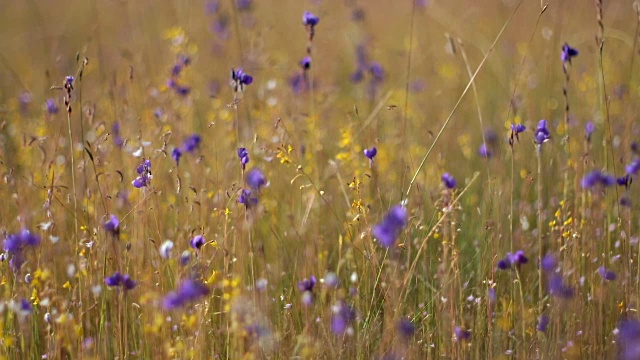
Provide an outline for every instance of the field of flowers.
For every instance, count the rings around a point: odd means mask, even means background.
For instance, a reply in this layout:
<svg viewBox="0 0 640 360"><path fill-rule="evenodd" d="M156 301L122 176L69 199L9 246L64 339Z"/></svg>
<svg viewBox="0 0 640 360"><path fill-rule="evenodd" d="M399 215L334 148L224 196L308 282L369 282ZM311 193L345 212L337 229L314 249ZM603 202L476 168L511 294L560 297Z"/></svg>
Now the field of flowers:
<svg viewBox="0 0 640 360"><path fill-rule="evenodd" d="M640 1L429 0L377 1L353 0L41 1L0 1L0 196L6 203L0 210L0 359L640 359L640 207L637 177L640 171L640 60Z"/></svg>

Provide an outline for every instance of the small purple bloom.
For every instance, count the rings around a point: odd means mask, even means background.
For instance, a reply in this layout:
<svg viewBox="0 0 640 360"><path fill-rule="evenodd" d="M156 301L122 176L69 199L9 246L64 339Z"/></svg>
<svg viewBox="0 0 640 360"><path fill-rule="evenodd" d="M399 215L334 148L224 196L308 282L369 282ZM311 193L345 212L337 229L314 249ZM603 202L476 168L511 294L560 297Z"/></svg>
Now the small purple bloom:
<svg viewBox="0 0 640 360"><path fill-rule="evenodd" d="M177 64L172 67L171 75L175 77L179 76L181 72L183 67L182 64Z"/></svg>
<svg viewBox="0 0 640 360"><path fill-rule="evenodd" d="M176 93L181 96L186 96L190 93L191 89L189 86L180 85L176 85L175 88Z"/></svg>
<svg viewBox="0 0 640 360"><path fill-rule="evenodd" d="M471 333L469 330L461 328L462 327L456 326L454 330L454 333L456 337L457 341L461 341L470 339L471 337Z"/></svg>
<svg viewBox="0 0 640 360"><path fill-rule="evenodd" d="M172 150L172 157L176 163L176 167L177 166L179 165L179 161L182 155L182 151L178 148L177 147Z"/></svg>
<svg viewBox="0 0 640 360"><path fill-rule="evenodd" d="M19 252L21 249L23 244L22 243L19 237L15 234L9 234L5 239L3 242L3 250L11 254L15 254Z"/></svg>
<svg viewBox="0 0 640 360"><path fill-rule="evenodd" d="M525 255L524 251L519 250L514 253L507 253L505 257L498 262L497 267L502 270L510 269L515 266L520 266L520 265L528 263L528 259Z"/></svg>
<svg viewBox="0 0 640 360"><path fill-rule="evenodd" d="M336 335L343 335L347 330L356 317L356 313L353 308L342 301L333 307L333 315L331 321L331 331Z"/></svg>
<svg viewBox="0 0 640 360"><path fill-rule="evenodd" d="M317 280L315 276L311 276L310 278L306 278L301 281L297 284L298 289L302 292L307 291L313 291L313 289L316 284Z"/></svg>
<svg viewBox="0 0 640 360"><path fill-rule="evenodd" d="M22 229L18 234L21 243L24 245L33 247L39 245L41 240L39 236L32 233L28 230L24 229Z"/></svg>
<svg viewBox="0 0 640 360"><path fill-rule="evenodd" d="M185 139L183 143L183 147L184 151L188 152L192 152L196 150L199 146L202 140L202 138L197 134L193 134Z"/></svg>
<svg viewBox="0 0 640 360"><path fill-rule="evenodd" d="M595 126L593 122L592 121L588 121L585 125L585 138L589 143L591 139L591 137L592 135L595 130Z"/></svg>
<svg viewBox="0 0 640 360"><path fill-rule="evenodd" d="M557 259L551 254L547 254L541 259L540 266L543 271L548 273L556 270L558 265Z"/></svg>
<svg viewBox="0 0 640 360"><path fill-rule="evenodd" d="M253 0L235 0L237 10L242 12L244 11L248 11L251 9L252 3Z"/></svg>
<svg viewBox="0 0 640 360"><path fill-rule="evenodd" d="M550 294L554 296L559 298L566 299L572 298L574 294L574 290L565 283L563 278L561 274L556 273L552 273L548 275L547 284L548 290Z"/></svg>
<svg viewBox="0 0 640 360"><path fill-rule="evenodd" d="M377 62L372 62L369 66L369 70L372 76L374 81L379 82L383 80L384 78L384 71L381 64Z"/></svg>
<svg viewBox="0 0 640 360"><path fill-rule="evenodd" d="M59 108L56 103L54 99L51 98L46 100L46 108L47 112L51 115L57 114L59 112Z"/></svg>
<svg viewBox="0 0 640 360"><path fill-rule="evenodd" d="M311 27L315 27L319 22L320 18L316 16L311 13L312 12L304 11L302 19L303 25Z"/></svg>
<svg viewBox="0 0 640 360"><path fill-rule="evenodd" d="M249 154L247 149L243 147L240 147L237 152L238 156L240 159L243 171L245 170L246 165L249 161Z"/></svg>
<svg viewBox="0 0 640 360"><path fill-rule="evenodd" d="M576 56L578 55L578 50L574 49L575 48L570 47L568 43L565 43L562 47L561 59L563 63L567 63L571 64L571 59Z"/></svg>
<svg viewBox="0 0 640 360"><path fill-rule="evenodd" d="M30 313L33 311L33 307L31 303L27 299L23 298L22 298L20 302L20 310L25 313Z"/></svg>
<svg viewBox="0 0 640 360"><path fill-rule="evenodd" d="M493 152L490 150L486 144L481 144L478 150L478 155L482 157L489 158L490 158L493 156Z"/></svg>
<svg viewBox="0 0 640 360"><path fill-rule="evenodd" d="M620 186L623 186L628 188L631 182L631 178L629 174L627 174L623 176L616 179L616 183Z"/></svg>
<svg viewBox="0 0 640 360"><path fill-rule="evenodd" d="M175 309L196 301L202 297L208 295L210 291L207 286L195 280L189 279L180 285L177 291L171 292L164 298L163 303L164 310L170 310Z"/></svg>
<svg viewBox="0 0 640 360"><path fill-rule="evenodd" d="M124 140L120 135L120 126L118 122L114 122L114 124L112 126L112 130L114 137L114 144L119 147L122 147L124 144Z"/></svg>
<svg viewBox="0 0 640 360"><path fill-rule="evenodd" d="M121 272L116 272L111 276L105 278L105 284L110 287L113 287L118 286L122 283L123 277L120 273Z"/></svg>
<svg viewBox="0 0 640 360"><path fill-rule="evenodd" d="M378 224L373 227L371 233L380 243L382 247L389 248L393 245L401 232L407 224L408 217L407 210L403 207L399 205L395 205L390 210L383 220Z"/></svg>
<svg viewBox="0 0 640 360"><path fill-rule="evenodd" d="M546 332L548 326L550 318L546 315L541 315L538 322L536 329L541 332Z"/></svg>
<svg viewBox="0 0 640 360"><path fill-rule="evenodd" d="M549 141L551 138L550 133L547 127L547 121L545 120L540 120L537 127L535 134L534 142L539 145L543 144L545 142Z"/></svg>
<svg viewBox="0 0 640 360"><path fill-rule="evenodd" d="M202 246L204 246L206 242L205 238L201 235L198 235L196 236L190 240L190 246L195 249L199 250Z"/></svg>
<svg viewBox="0 0 640 360"><path fill-rule="evenodd" d="M525 131L527 127L522 124L517 124L513 123L510 125L511 131L510 145L511 144L513 144L513 138L515 138L518 142L519 140L519 134Z"/></svg>
<svg viewBox="0 0 640 360"><path fill-rule="evenodd" d="M489 303L493 304L494 303L495 303L497 299L497 295L495 289L496 288L489 288L487 292L487 296Z"/></svg>
<svg viewBox="0 0 640 360"><path fill-rule="evenodd" d="M258 201L257 197L253 196L251 190L247 189L242 189L240 196L238 198L238 203L245 205L246 208L250 208L257 204L259 202Z"/></svg>
<svg viewBox="0 0 640 360"><path fill-rule="evenodd" d="M415 326L410 320L406 319L401 319L397 324L397 328L399 332L403 337L408 338L413 336L415 332Z"/></svg>
<svg viewBox="0 0 640 360"><path fill-rule="evenodd" d="M257 168L253 167L246 175L246 179L245 180L246 184L250 186L252 189L257 190L259 191L261 187L265 185L266 183L266 179L262 171Z"/></svg>
<svg viewBox="0 0 640 360"><path fill-rule="evenodd" d="M377 148L375 147L370 148L372 149L365 149L364 151L364 155L371 161L373 161L373 159L377 154Z"/></svg>
<svg viewBox="0 0 640 360"><path fill-rule="evenodd" d="M612 271L608 270L603 266L599 267L598 271L601 277L605 280L609 281L613 281L617 278L616 274Z"/></svg>
<svg viewBox="0 0 640 360"><path fill-rule="evenodd" d="M139 175L132 183L133 187L140 188L145 187L149 185L152 178L151 169L151 165L150 160L145 160L142 164L137 167L136 171Z"/></svg>
<svg viewBox="0 0 640 360"><path fill-rule="evenodd" d="M72 87L75 80L75 77L73 76L66 76L65 81L65 86L70 86Z"/></svg>
<svg viewBox="0 0 640 360"><path fill-rule="evenodd" d="M120 224L119 220L115 215L111 214L109 220L103 224L103 227L106 231L111 233L112 235L116 236L118 235L120 230L119 225Z"/></svg>
<svg viewBox="0 0 640 360"><path fill-rule="evenodd" d="M134 289L137 284L137 282L132 279L129 275L123 275L122 278L122 286L123 286L125 290L130 290Z"/></svg>
<svg viewBox="0 0 640 360"><path fill-rule="evenodd" d="M456 181L454 177L448 173L444 173L441 178L442 181L446 188L451 189L455 188L456 186Z"/></svg>
<svg viewBox="0 0 640 360"><path fill-rule="evenodd" d="M231 72L232 82L231 84L235 92L244 91L244 87L251 84L253 81L253 77L247 74L241 69L236 70L232 69Z"/></svg>
<svg viewBox="0 0 640 360"><path fill-rule="evenodd" d="M306 70L310 69L311 65L311 57L307 56L300 61L300 66L305 70Z"/></svg>
<svg viewBox="0 0 640 360"><path fill-rule="evenodd" d="M636 158L628 165L627 165L625 169L627 174L632 175L633 175L637 174L640 170L640 158Z"/></svg>
<svg viewBox="0 0 640 360"><path fill-rule="evenodd" d="M634 318L628 318L621 321L618 326L618 341L619 346L618 359L623 360L638 360L640 357L640 321Z"/></svg>
<svg viewBox="0 0 640 360"><path fill-rule="evenodd" d="M597 186L608 187L613 186L616 182L616 178L611 175L606 174L598 170L594 170L589 173L582 179L581 184L584 189L591 189Z"/></svg>

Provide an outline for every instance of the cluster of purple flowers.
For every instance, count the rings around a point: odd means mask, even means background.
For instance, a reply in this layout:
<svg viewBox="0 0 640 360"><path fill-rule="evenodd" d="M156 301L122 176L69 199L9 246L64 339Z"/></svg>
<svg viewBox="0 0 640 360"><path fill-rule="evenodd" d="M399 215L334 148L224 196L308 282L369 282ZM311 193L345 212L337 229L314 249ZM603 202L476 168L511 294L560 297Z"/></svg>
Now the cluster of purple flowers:
<svg viewBox="0 0 640 360"><path fill-rule="evenodd" d="M167 83L167 87L175 91L175 93L182 96L186 96L190 93L191 89L190 87L180 84L179 78L184 68L185 68L191 64L191 59L187 56L181 54L176 64L172 67L171 72L171 76Z"/></svg>
<svg viewBox="0 0 640 360"><path fill-rule="evenodd" d="M115 287L122 286L126 290L130 290L134 289L137 284L137 282L133 280L130 276L126 274L122 274L119 272L115 272L113 275L105 278L105 284L109 287Z"/></svg>
<svg viewBox="0 0 640 360"><path fill-rule="evenodd" d="M582 179L581 184L584 189L591 189L597 186L601 186L603 188L612 186L616 184L616 178L613 176L602 172L598 170L594 170L589 173Z"/></svg>
<svg viewBox="0 0 640 360"><path fill-rule="evenodd" d="M192 134L185 138L182 145L182 148L176 147L173 149L171 155L175 162L176 162L176 166L179 166L179 162L184 152L191 153L195 152L199 147L202 141L202 137L197 134Z"/></svg>
<svg viewBox="0 0 640 360"><path fill-rule="evenodd" d="M380 243L382 247L389 248L393 246L401 231L406 227L408 219L407 209L402 206L396 205L392 207L383 220L372 228L372 234Z"/></svg>
<svg viewBox="0 0 640 360"><path fill-rule="evenodd" d="M248 164L250 159L249 158L249 154L247 149L243 147L242 147L238 149L237 154L240 159L241 164L243 172L245 170L246 164Z"/></svg>
<svg viewBox="0 0 640 360"><path fill-rule="evenodd" d="M3 249L10 258L10 266L14 271L18 271L25 261L24 250L28 247L34 247L40 244L41 240L39 236L30 232L29 230L24 229L16 233L7 235L3 242Z"/></svg>
<svg viewBox="0 0 640 360"><path fill-rule="evenodd" d="M245 205L247 209L254 206L258 203L258 199L256 195L260 190L262 186L266 185L266 179L262 171L257 168L253 168L248 171L245 177L245 182L248 188L242 189L241 193L238 198L238 203Z"/></svg>
<svg viewBox="0 0 640 360"><path fill-rule="evenodd" d="M610 270L608 270L605 266L601 266L598 268L598 272L603 279L607 281L612 281L616 280L617 276L616 273Z"/></svg>
<svg viewBox="0 0 640 360"><path fill-rule="evenodd" d="M152 178L151 169L151 164L150 160L144 160L136 169L138 176L132 183L133 186L137 188L147 187L150 183Z"/></svg>
<svg viewBox="0 0 640 360"><path fill-rule="evenodd" d="M181 284L177 290L166 295L163 301L163 306L165 310L170 310L182 307L190 303L194 302L210 293L210 290L207 286L196 280L188 279Z"/></svg>
<svg viewBox="0 0 640 360"><path fill-rule="evenodd" d="M497 267L502 270L512 269L512 268L528 263L528 259L525 255L524 250L519 250L514 253L507 253L505 257L498 262Z"/></svg>
<svg viewBox="0 0 640 360"><path fill-rule="evenodd" d="M313 296L313 290L317 282L316 276L310 276L310 278L306 278L299 282L298 282L297 286L299 291L302 292L302 301L304 305L309 306L313 303L314 294Z"/></svg>

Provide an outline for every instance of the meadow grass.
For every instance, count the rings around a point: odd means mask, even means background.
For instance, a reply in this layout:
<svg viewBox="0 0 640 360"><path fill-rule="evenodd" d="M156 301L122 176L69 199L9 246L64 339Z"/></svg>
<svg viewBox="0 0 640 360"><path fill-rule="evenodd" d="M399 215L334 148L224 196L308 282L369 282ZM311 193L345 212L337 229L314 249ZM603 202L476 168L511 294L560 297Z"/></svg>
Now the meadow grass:
<svg viewBox="0 0 640 360"><path fill-rule="evenodd" d="M264 358L355 359L592 359L640 359L640 322L636 320L640 286L639 212L635 179L640 170L637 63L640 8L630 1L396 1L135 1L73 0L65 2L4 2L0 16L0 194L7 202L0 212L3 245L0 266L0 359L260 359Z"/></svg>

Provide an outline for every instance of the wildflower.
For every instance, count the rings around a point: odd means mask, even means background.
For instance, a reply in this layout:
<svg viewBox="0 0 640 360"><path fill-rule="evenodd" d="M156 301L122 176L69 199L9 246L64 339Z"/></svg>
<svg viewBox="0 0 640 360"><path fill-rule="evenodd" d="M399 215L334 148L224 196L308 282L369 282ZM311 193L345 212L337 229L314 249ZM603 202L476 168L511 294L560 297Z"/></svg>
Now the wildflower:
<svg viewBox="0 0 640 360"><path fill-rule="evenodd" d="M247 74L241 69L235 70L232 67L231 74L232 80L231 85L234 89L235 92L241 91L240 92L244 91L244 87L251 84L253 81L253 77Z"/></svg>
<svg viewBox="0 0 640 360"><path fill-rule="evenodd" d="M597 170L594 170L589 173L582 179L581 184L584 189L590 189L595 187L599 185L603 187L608 187L612 186L617 182L614 176L608 175Z"/></svg>
<svg viewBox="0 0 640 360"><path fill-rule="evenodd" d="M574 294L574 290L565 283L563 278L561 274L556 273L548 274L547 284L548 290L550 294L558 298L567 299L571 298Z"/></svg>
<svg viewBox="0 0 640 360"><path fill-rule="evenodd" d="M607 270L604 266L600 266L602 267L599 267L598 271L601 277L605 280L610 281L614 281L617 277L617 276L613 271Z"/></svg>
<svg viewBox="0 0 640 360"><path fill-rule="evenodd" d="M590 142L591 138L592 135L595 130L595 126L593 122L592 121L588 121L585 125L585 140L586 138L587 142Z"/></svg>
<svg viewBox="0 0 640 360"><path fill-rule="evenodd" d="M115 272L113 275L105 278L105 284L110 287L114 287L119 286L122 282L123 278L120 272Z"/></svg>
<svg viewBox="0 0 640 360"><path fill-rule="evenodd" d="M191 92L191 88L189 86L179 85L179 84L175 86L175 91L178 95L182 96L186 96Z"/></svg>
<svg viewBox="0 0 640 360"><path fill-rule="evenodd" d="M456 326L454 330L455 338L456 336L457 341L467 340L471 338L471 333L469 330Z"/></svg>
<svg viewBox="0 0 640 360"><path fill-rule="evenodd" d="M300 61L300 65L304 71L310 69L311 65L311 57L307 56Z"/></svg>
<svg viewBox="0 0 640 360"><path fill-rule="evenodd" d="M355 310L353 308L342 301L341 301L332 307L333 313L331 323L331 331L336 335L343 335L350 327L351 323L355 320L356 316Z"/></svg>
<svg viewBox="0 0 640 360"><path fill-rule="evenodd" d="M163 300L163 307L167 310L175 309L186 305L189 303L194 302L210 293L210 291L208 287L198 281L192 279L188 279L180 285L177 291L170 292Z"/></svg>
<svg viewBox="0 0 640 360"><path fill-rule="evenodd" d="M369 66L369 70L371 74L374 81L379 82L383 80L384 78L384 71L381 64L377 62L371 62Z"/></svg>
<svg viewBox="0 0 640 360"><path fill-rule="evenodd" d="M640 158L636 158L628 165L627 165L625 169L627 174L632 175L633 175L637 174L640 170Z"/></svg>
<svg viewBox="0 0 640 360"><path fill-rule="evenodd" d="M630 207L632 203L631 204L631 199L627 196L625 195L620 198L619 202L621 206Z"/></svg>
<svg viewBox="0 0 640 360"><path fill-rule="evenodd" d="M510 126L511 130L511 134L510 143L511 145L513 142L513 138L515 138L518 142L519 140L519 134L525 131L527 127L522 124L518 124L512 123Z"/></svg>
<svg viewBox="0 0 640 360"><path fill-rule="evenodd" d="M119 229L119 224L120 224L119 220L115 215L111 214L109 220L103 224L103 228L108 232L115 236L119 235L120 227Z"/></svg>
<svg viewBox="0 0 640 360"><path fill-rule="evenodd" d="M540 120L537 127L535 134L534 141L536 144L540 145L547 141L551 139L550 133L548 129L547 128L547 121L545 120Z"/></svg>
<svg viewBox="0 0 640 360"><path fill-rule="evenodd" d="M640 358L640 321L634 318L628 318L621 321L618 326L618 341L619 347L618 358L621 360L636 360Z"/></svg>
<svg viewBox="0 0 640 360"><path fill-rule="evenodd" d="M546 330L548 326L550 320L548 316L543 314L539 318L538 324L536 328L538 331L542 332L546 332Z"/></svg>
<svg viewBox="0 0 640 360"><path fill-rule="evenodd" d="M237 10L241 12L250 10L252 5L252 0L237 0L235 1Z"/></svg>
<svg viewBox="0 0 640 360"><path fill-rule="evenodd" d="M454 177L448 173L444 173L441 178L442 181L446 188L451 189L455 188L456 186L456 181Z"/></svg>
<svg viewBox="0 0 640 360"><path fill-rule="evenodd" d="M198 250L203 246L204 246L206 242L205 238L201 235L198 235L196 236L190 240L190 246L195 249Z"/></svg>
<svg viewBox="0 0 640 360"><path fill-rule="evenodd" d="M304 305L309 306L313 303L313 289L317 281L314 275L309 278L305 278L297 284L298 289L302 292L302 301Z"/></svg>
<svg viewBox="0 0 640 360"><path fill-rule="evenodd" d="M123 286L125 290L130 290L134 289L137 284L137 282L132 279L129 275L123 275L122 278L122 286Z"/></svg>
<svg viewBox="0 0 640 360"><path fill-rule="evenodd" d="M377 154L377 148L375 147L370 148L372 149L365 149L364 151L364 155L372 161L373 161L373 159Z"/></svg>
<svg viewBox="0 0 640 360"><path fill-rule="evenodd" d="M45 103L47 112L51 115L57 114L59 112L59 108L56 103L54 99L50 98L51 99L47 99Z"/></svg>
<svg viewBox="0 0 640 360"><path fill-rule="evenodd" d="M402 319L397 323L396 327L399 332L403 337L408 338L413 336L415 331L415 326L410 320L406 319Z"/></svg>
<svg viewBox="0 0 640 360"><path fill-rule="evenodd" d="M179 165L179 161L182 155L182 151L178 148L177 147L172 150L172 157L176 163L176 167L177 166Z"/></svg>
<svg viewBox="0 0 640 360"><path fill-rule="evenodd" d="M323 283L326 287L333 288L337 288L339 284L339 279L336 273L334 272L329 272L324 276Z"/></svg>
<svg viewBox="0 0 640 360"><path fill-rule="evenodd" d="M515 254L509 253L506 254L505 258L499 261L497 265L500 270L506 270L514 267L515 266L519 266L528 263L528 259L525 255L524 251L519 250L514 253Z"/></svg>
<svg viewBox="0 0 640 360"><path fill-rule="evenodd" d="M627 174L623 176L616 179L616 183L620 186L623 186L628 188L631 183L631 178L629 174Z"/></svg>
<svg viewBox="0 0 640 360"><path fill-rule="evenodd" d="M183 147L184 151L188 152L192 152L196 150L199 146L202 140L202 139L199 135L195 134L193 134L185 139L183 143Z"/></svg>
<svg viewBox="0 0 640 360"><path fill-rule="evenodd" d="M161 245L159 250L160 256L164 259L168 259L172 256L171 255L174 245L174 243L170 240L165 240Z"/></svg>
<svg viewBox="0 0 640 360"><path fill-rule="evenodd" d="M41 240L39 235L35 235L28 230L24 229L22 229L18 234L18 236L22 244L24 245L33 247L39 245Z"/></svg>
<svg viewBox="0 0 640 360"><path fill-rule="evenodd" d="M263 174L262 171L257 168L253 167L246 175L245 181L251 188L252 189L257 190L259 191L261 187L265 185L266 183L266 179Z"/></svg>
<svg viewBox="0 0 640 360"><path fill-rule="evenodd" d="M20 310L24 313L30 313L33 311L33 307L32 305L27 299L23 298L22 298L20 302Z"/></svg>
<svg viewBox="0 0 640 360"><path fill-rule="evenodd" d="M243 172L244 171L247 163L249 162L249 155L247 149L243 147L240 147L237 152L238 156L240 159L242 167Z"/></svg>
<svg viewBox="0 0 640 360"><path fill-rule="evenodd" d="M144 160L142 164L138 166L136 170L139 175L132 183L133 187L140 188L145 187L149 185L152 178L151 169L151 165L150 160Z"/></svg>
<svg viewBox="0 0 640 360"><path fill-rule="evenodd" d="M540 263L540 267L543 271L548 273L551 272L555 271L557 269L558 263L555 257L551 254L547 254L542 258Z"/></svg>
<svg viewBox="0 0 640 360"><path fill-rule="evenodd" d="M481 144L478 150L478 155L485 158L489 158L493 156L493 152L488 148L486 144L482 143L484 144Z"/></svg>
<svg viewBox="0 0 640 360"><path fill-rule="evenodd" d="M490 303L492 304L496 302L497 298L496 290L493 288L488 288L487 293L487 298L489 302Z"/></svg>
<svg viewBox="0 0 640 360"><path fill-rule="evenodd" d="M180 261L181 266L186 266L190 260L191 259L191 255L190 251L186 250L181 254Z"/></svg>
<svg viewBox="0 0 640 360"><path fill-rule="evenodd" d="M112 126L112 130L114 137L114 144L119 147L122 147L124 144L124 140L120 135L120 126L118 122L115 122Z"/></svg>
<svg viewBox="0 0 640 360"><path fill-rule="evenodd" d="M238 198L237 202L244 205L247 209L252 207L258 203L258 198L254 196L252 196L252 191L248 189L242 189L240 196Z"/></svg>
<svg viewBox="0 0 640 360"><path fill-rule="evenodd" d="M75 77L73 76L66 76L65 79L64 86L65 88L69 87L72 91L73 89L73 84L75 80Z"/></svg>
<svg viewBox="0 0 640 360"><path fill-rule="evenodd" d="M574 49L575 48L570 47L568 43L565 43L562 47L561 59L563 63L567 63L571 64L571 59L576 56L578 55L578 50Z"/></svg>
<svg viewBox="0 0 640 360"><path fill-rule="evenodd" d="M313 28L318 24L320 19L316 16L311 13L312 12L305 11L303 14L302 21L305 26Z"/></svg>
<svg viewBox="0 0 640 360"><path fill-rule="evenodd" d="M383 220L372 228L372 234L380 243L383 247L388 248L394 244L401 231L407 224L407 211L404 207L397 205L392 207Z"/></svg>

